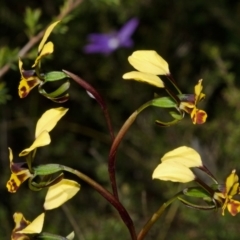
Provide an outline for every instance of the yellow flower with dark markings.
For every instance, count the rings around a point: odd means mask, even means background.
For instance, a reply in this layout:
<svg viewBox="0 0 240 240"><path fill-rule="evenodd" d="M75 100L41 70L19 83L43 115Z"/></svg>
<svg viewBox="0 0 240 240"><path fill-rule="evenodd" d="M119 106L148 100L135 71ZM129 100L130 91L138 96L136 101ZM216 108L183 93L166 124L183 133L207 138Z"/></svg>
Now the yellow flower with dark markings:
<svg viewBox="0 0 240 240"><path fill-rule="evenodd" d="M9 155L10 165L11 175L9 181L8 181L6 186L9 192L15 193L23 182L29 178L33 176L29 170L29 169L22 166L26 165L26 162L16 163L13 162L13 156L12 151L9 147Z"/></svg>
<svg viewBox="0 0 240 240"><path fill-rule="evenodd" d="M237 174L236 175L236 170L233 170L231 174L227 177L225 184L220 190L220 192L215 192L214 197L220 204L222 207L222 214L223 216L226 208L227 208L230 214L233 216L240 212L240 201L234 199L232 199L238 195L240 195L239 182L239 178Z"/></svg>
<svg viewBox="0 0 240 240"><path fill-rule="evenodd" d="M36 219L31 222L25 219L22 213L18 212L16 212L13 216L15 224L15 227L12 232L11 236L11 240L28 240L32 239L29 235L37 234L41 233L43 226L45 214L43 213L39 215Z"/></svg>
<svg viewBox="0 0 240 240"><path fill-rule="evenodd" d="M22 98L26 97L29 93L35 86L43 84L41 77L37 72L38 71L41 59L46 56L53 53L54 49L54 44L50 41L45 44L49 36L54 28L59 22L59 21L52 23L47 29L39 45L38 50L38 55L32 67L38 70L31 70L25 71L23 68L23 64L20 58L19 61L19 68L21 75L21 80L19 84L18 90L20 98Z"/></svg>
<svg viewBox="0 0 240 240"><path fill-rule="evenodd" d="M206 97L204 93L202 93L203 86L202 85L202 80L203 79L199 80L197 85L195 86L194 90L195 94L184 94L179 106L179 110L180 109L190 114L192 120L194 124L204 124L207 118L207 114L204 110L200 110L197 108L197 104Z"/></svg>

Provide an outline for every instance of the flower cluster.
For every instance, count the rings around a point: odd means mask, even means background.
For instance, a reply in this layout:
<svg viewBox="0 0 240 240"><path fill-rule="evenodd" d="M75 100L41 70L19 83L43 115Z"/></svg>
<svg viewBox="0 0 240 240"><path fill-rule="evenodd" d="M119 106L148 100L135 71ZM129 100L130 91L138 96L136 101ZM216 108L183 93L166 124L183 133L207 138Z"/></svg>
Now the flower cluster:
<svg viewBox="0 0 240 240"><path fill-rule="evenodd" d="M240 202L236 199L232 199L240 195L239 180L238 176L235 170L227 177L225 184L219 184L215 179L208 169L203 165L200 155L193 149L189 147L183 146L166 153L161 159L161 162L155 169L152 175L153 179L157 179L167 181L179 182L186 183L195 180L203 188L199 190L199 187L188 189L183 190L179 195L193 196L192 192L194 191L194 197L197 197L206 199L206 196L213 203L212 207L206 208L192 204L186 201L179 197L179 200L188 206L193 208L200 209L207 209L211 210L214 208L222 208L222 215L227 207L229 213L233 216L240 212ZM203 171L213 179L215 183L211 186L208 186L198 178L191 168L198 168Z"/></svg>
<svg viewBox="0 0 240 240"><path fill-rule="evenodd" d="M150 84L159 88L163 88L169 93L170 97L159 98L152 101L152 105L155 106L165 108L175 108L180 114L176 114L171 112L170 113L175 119L174 123L175 123L182 119L184 115L184 112L190 114L193 124L201 124L205 122L207 117L206 112L197 108L197 104L206 96L202 92L202 80L199 80L198 84L194 87L194 94L183 94L177 86L175 81L170 73L168 63L160 56L155 51L151 50L144 50L140 51L135 51L128 59L129 63L138 71L134 71L123 74L123 79L127 80L132 79L138 81L144 82ZM167 77L173 85L178 92L178 94L174 94L169 90L164 82L158 75L162 75ZM162 125L169 126L172 124L170 123L165 123L158 121L156 121Z"/></svg>
<svg viewBox="0 0 240 240"><path fill-rule="evenodd" d="M8 181L6 186L9 192L15 193L23 182L29 179L29 187L33 190L39 190L46 187L49 187L45 198L44 207L45 210L50 210L60 206L77 194L80 189L80 185L76 182L68 179L64 179L61 173L55 178L54 174L63 171L59 164L50 164L35 166L33 166L33 162L37 148L50 144L51 140L49 133L55 127L57 123L66 113L69 110L61 107L47 110L37 122L35 133L35 139L32 145L20 152L19 156L27 158L25 162L15 163L13 161L13 156L12 151L9 147L9 155L11 175L10 179ZM31 223L25 220L21 213L14 213L14 220L16 225L12 233L12 239L15 240L26 239L22 237L28 234L40 234L43 225L45 213L43 213ZM73 239L72 235L66 239ZM36 178L38 178L38 182L34 182Z"/></svg>

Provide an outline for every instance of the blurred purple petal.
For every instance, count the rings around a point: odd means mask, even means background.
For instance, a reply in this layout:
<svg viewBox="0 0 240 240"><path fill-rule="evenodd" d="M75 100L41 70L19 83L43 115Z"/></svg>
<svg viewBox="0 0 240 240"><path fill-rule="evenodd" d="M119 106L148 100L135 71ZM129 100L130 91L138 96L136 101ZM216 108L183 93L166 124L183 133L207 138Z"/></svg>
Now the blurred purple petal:
<svg viewBox="0 0 240 240"><path fill-rule="evenodd" d="M128 48L133 46L133 42L131 38L131 36L134 32L139 24L139 20L137 18L133 18L127 22L118 32L111 32L106 34L102 34L94 33L88 35L88 38L89 44L84 47L83 50L86 53L96 53L109 54L117 49L121 47L126 47Z"/></svg>
<svg viewBox="0 0 240 240"><path fill-rule="evenodd" d="M119 36L120 42L122 42L127 41L132 35L138 26L139 24L139 20L137 18L133 18L131 19L120 29L118 33L118 38Z"/></svg>

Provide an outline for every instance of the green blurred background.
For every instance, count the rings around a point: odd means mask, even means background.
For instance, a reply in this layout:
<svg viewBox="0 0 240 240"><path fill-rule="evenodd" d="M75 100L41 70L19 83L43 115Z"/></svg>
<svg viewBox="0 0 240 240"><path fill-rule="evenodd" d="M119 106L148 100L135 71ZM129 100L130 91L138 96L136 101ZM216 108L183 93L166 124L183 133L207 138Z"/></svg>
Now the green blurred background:
<svg viewBox="0 0 240 240"><path fill-rule="evenodd" d="M130 114L142 104L151 99L155 93L162 95L163 91L144 84L132 81L122 81L122 75L132 69L126 58L135 50L155 49L169 64L171 73L184 93L192 93L194 86L199 79L203 78L204 92L207 96L200 108L207 110L208 116L206 124L198 126L193 125L188 115L178 124L169 128L162 128L154 124L155 119L163 119L166 112L157 108L149 108L140 115L123 140L117 155L117 179L121 201L129 212L138 231L159 206L185 186L176 183L157 181L152 181L151 176L162 155L173 148L185 145L190 146L199 151L203 160L219 181L223 182L232 169L240 170L239 155L240 123L240 92L239 87L240 63L240 2L231 0L196 1L172 0L84 0L65 17L63 22L50 37L55 46L54 54L42 63L46 71L66 69L80 76L94 86L102 95L108 104L109 113L116 133ZM0 191L1 196L0 215L2 226L0 230L1 239L9 239L13 224L12 216L14 212L21 211L29 221L42 212L42 206L46 191L31 192L25 183L16 194L8 193L5 186L10 174L7 146L13 149L15 161L20 161L17 154L32 142L34 134L36 121L44 111L52 107L64 106L70 108L68 113L51 133L52 143L48 146L38 150L36 163L61 163L79 169L110 189L107 173L107 158L110 145L110 141L103 115L97 103L86 94L74 81L70 85L70 100L64 104L56 104L41 96L35 88L26 99L19 99L17 92L20 76L17 65L18 51L28 42L30 38L52 22L59 13L59 9L73 1L49 1L20 1L12 0L0 2L0 70L8 63L12 67L1 76L1 83L5 83L5 87L1 86L0 97L1 106L0 129L1 180ZM130 239L128 231L113 208L85 183L81 182L82 186L80 193L63 207L47 213L44 231L65 235L73 230L71 221L75 222L77 235L75 239L94 240ZM174 203L152 229L146 239L199 239L239 239L239 216L233 217L227 213L223 218L220 211L200 211L189 209L179 203ZM87 55L81 50L86 43L87 34L94 32L105 33L119 28L132 17L139 18L140 24L133 36L134 47L130 49L120 48L108 56L97 54ZM35 57L37 44L24 57L24 68L30 65ZM38 16L41 11L39 21L33 22ZM35 13L27 17L26 12ZM31 22L33 26L30 31Z"/></svg>

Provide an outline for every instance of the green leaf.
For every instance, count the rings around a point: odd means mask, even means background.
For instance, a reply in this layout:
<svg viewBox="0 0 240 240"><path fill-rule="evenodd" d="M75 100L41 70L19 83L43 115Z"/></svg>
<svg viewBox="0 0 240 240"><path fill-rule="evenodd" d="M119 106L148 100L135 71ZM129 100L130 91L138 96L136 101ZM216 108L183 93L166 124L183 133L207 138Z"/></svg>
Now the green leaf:
<svg viewBox="0 0 240 240"><path fill-rule="evenodd" d="M163 97L159 98L153 99L151 105L156 107L169 108L176 108L177 106L177 104L172 98L168 97Z"/></svg>
<svg viewBox="0 0 240 240"><path fill-rule="evenodd" d="M49 82L61 80L65 78L69 78L67 77L69 76L64 73L60 71L54 71L44 74L44 78L45 82Z"/></svg>
<svg viewBox="0 0 240 240"><path fill-rule="evenodd" d="M41 14L41 10L39 9L32 9L28 7L27 6L24 18L24 21L27 27L27 29L25 31L27 35L29 38L35 35L38 31L42 27L41 24L38 24Z"/></svg>

